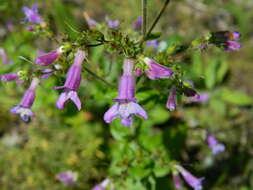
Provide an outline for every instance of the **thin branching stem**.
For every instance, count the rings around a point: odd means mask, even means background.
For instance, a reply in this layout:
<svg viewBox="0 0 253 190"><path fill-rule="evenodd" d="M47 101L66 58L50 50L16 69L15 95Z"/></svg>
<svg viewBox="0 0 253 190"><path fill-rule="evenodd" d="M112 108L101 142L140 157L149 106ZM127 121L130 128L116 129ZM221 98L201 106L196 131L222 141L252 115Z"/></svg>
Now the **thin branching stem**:
<svg viewBox="0 0 253 190"><path fill-rule="evenodd" d="M157 15L151 26L146 34L143 38L141 42L142 43L147 40L147 39L153 30L156 25L160 19L162 15L166 9L166 8L168 5L170 1L171 0L166 0L164 3L164 4Z"/></svg>
<svg viewBox="0 0 253 190"><path fill-rule="evenodd" d="M112 88L115 88L115 86L107 81L102 77L101 77L89 69L90 68L84 67L85 70L90 74L97 79L101 81L107 85Z"/></svg>
<svg viewBox="0 0 253 190"><path fill-rule="evenodd" d="M142 35L144 38L146 34L147 22L147 0L142 0L142 15L143 19L142 30Z"/></svg>

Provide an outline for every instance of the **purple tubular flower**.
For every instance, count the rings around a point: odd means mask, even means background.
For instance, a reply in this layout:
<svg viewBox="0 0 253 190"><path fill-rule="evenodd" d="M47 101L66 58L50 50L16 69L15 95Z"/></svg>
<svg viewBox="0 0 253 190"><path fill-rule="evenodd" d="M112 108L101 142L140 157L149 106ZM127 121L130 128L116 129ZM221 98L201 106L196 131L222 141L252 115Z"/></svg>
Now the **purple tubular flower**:
<svg viewBox="0 0 253 190"><path fill-rule="evenodd" d="M192 97L189 97L189 101L195 103L204 103L208 101L209 99L209 94L207 93L202 93L197 95L196 95Z"/></svg>
<svg viewBox="0 0 253 190"><path fill-rule="evenodd" d="M176 188L178 189L182 188L183 184L182 186L182 182L181 179L178 173L174 173L172 174L174 183Z"/></svg>
<svg viewBox="0 0 253 190"><path fill-rule="evenodd" d="M140 30L142 26L143 20L142 16L139 16L133 24L133 29L136 30Z"/></svg>
<svg viewBox="0 0 253 190"><path fill-rule="evenodd" d="M146 45L154 48L157 49L159 45L159 41L157 40L148 40L150 41L146 41Z"/></svg>
<svg viewBox="0 0 253 190"><path fill-rule="evenodd" d="M105 190L105 189L110 182L110 179L106 179L104 180L99 184L95 186L92 190Z"/></svg>
<svg viewBox="0 0 253 190"><path fill-rule="evenodd" d="M118 93L118 97L114 100L115 104L104 114L104 119L106 123L111 123L115 118L119 116L121 120L122 125L126 126L126 127L131 125L133 120L132 115L136 115L145 119L149 118L148 117L145 111L140 105L136 103L135 92L135 80L132 73L133 69L133 60L127 58L124 62L123 74L120 81L119 86Z"/></svg>
<svg viewBox="0 0 253 190"><path fill-rule="evenodd" d="M202 184L202 180L203 182L204 178L197 178L190 173L182 167L178 165L174 167L180 172L187 184L193 188L195 190L201 190L203 189Z"/></svg>
<svg viewBox="0 0 253 190"><path fill-rule="evenodd" d="M38 78L34 78L31 83L30 87L28 89L25 93L23 97L23 98L19 104L15 106L10 109L10 112L14 114L19 114L21 118L24 122L28 122L30 121L30 117L34 117L35 116L31 110L30 108L31 108L34 102L35 98L35 91L39 83L39 79Z"/></svg>
<svg viewBox="0 0 253 190"><path fill-rule="evenodd" d="M117 29L118 28L120 23L119 20L109 20L108 18L107 23L108 27L111 29Z"/></svg>
<svg viewBox="0 0 253 190"><path fill-rule="evenodd" d="M216 136L214 136L210 134L208 134L206 141L207 139L207 143L212 152L213 155L218 155L220 153L225 151L225 146L223 144L219 143L215 137Z"/></svg>
<svg viewBox="0 0 253 190"><path fill-rule="evenodd" d="M148 69L145 70L145 72L148 77L149 78L153 80L160 78L170 78L172 76L173 72L171 69L159 64L155 61L151 59L146 57L143 61L147 64L148 68Z"/></svg>
<svg viewBox="0 0 253 190"><path fill-rule="evenodd" d="M83 60L85 59L85 52L81 50L78 50L74 62L70 68L69 68L64 86L55 87L54 89L64 89L56 103L56 106L60 109L64 109L64 105L66 101L70 99L71 100L73 101L78 109L79 110L81 110L81 102L77 94L77 90L79 87L81 80L81 73Z"/></svg>
<svg viewBox="0 0 253 190"><path fill-rule="evenodd" d="M5 82L14 81L12 80L16 80L20 77L19 76L18 72L14 73L11 73L0 75L0 80L1 80Z"/></svg>
<svg viewBox="0 0 253 190"><path fill-rule="evenodd" d="M225 43L224 48L226 51L234 51L239 50L242 46L242 44L238 42L230 40L229 40Z"/></svg>
<svg viewBox="0 0 253 190"><path fill-rule="evenodd" d="M171 91L168 97L168 99L166 105L166 106L170 111L174 111L176 108L176 88L174 85L171 89Z"/></svg>
<svg viewBox="0 0 253 190"><path fill-rule="evenodd" d="M2 48L0 48L0 56L2 59L3 64L8 65L13 63L11 60L10 61L6 54L4 49Z"/></svg>
<svg viewBox="0 0 253 190"><path fill-rule="evenodd" d="M87 22L88 26L93 27L95 27L99 24L93 19L89 18L88 20L87 18Z"/></svg>
<svg viewBox="0 0 253 190"><path fill-rule="evenodd" d="M23 7L22 8L22 9L25 15L27 20L33 24L40 24L42 22L42 18L41 17L38 13L38 8L37 4L35 4L31 7L33 8Z"/></svg>
<svg viewBox="0 0 253 190"><path fill-rule="evenodd" d="M59 56L63 53L62 47L60 47L56 50L48 53L44 53L40 51L39 50L38 56L35 60L35 64L37 64L43 66L47 66L51 64L55 61L56 61Z"/></svg>
<svg viewBox="0 0 253 190"><path fill-rule="evenodd" d="M64 183L64 186L71 186L75 184L77 180L77 173L71 171L67 171L65 172L59 173L56 177L58 180Z"/></svg>

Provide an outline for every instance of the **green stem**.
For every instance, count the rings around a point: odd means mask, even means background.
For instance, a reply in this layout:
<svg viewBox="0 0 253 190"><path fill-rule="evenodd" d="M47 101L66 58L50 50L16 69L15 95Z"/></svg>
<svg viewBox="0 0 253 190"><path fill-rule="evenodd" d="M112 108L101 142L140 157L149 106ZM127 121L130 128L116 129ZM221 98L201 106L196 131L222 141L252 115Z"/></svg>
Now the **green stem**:
<svg viewBox="0 0 253 190"><path fill-rule="evenodd" d="M152 24L145 36L143 38L141 42L142 43L146 40L156 25L160 19L162 15L166 9L166 8L168 5L170 1L171 0L166 0L164 3L164 4L160 10L158 14Z"/></svg>
<svg viewBox="0 0 253 190"><path fill-rule="evenodd" d="M143 21L142 28L142 32L143 38L146 34L147 22L147 0L142 0L142 13Z"/></svg>
<svg viewBox="0 0 253 190"><path fill-rule="evenodd" d="M93 76L107 85L112 88L115 88L115 86L107 81L103 78L99 76L88 68L86 67L83 68L87 71L87 72Z"/></svg>

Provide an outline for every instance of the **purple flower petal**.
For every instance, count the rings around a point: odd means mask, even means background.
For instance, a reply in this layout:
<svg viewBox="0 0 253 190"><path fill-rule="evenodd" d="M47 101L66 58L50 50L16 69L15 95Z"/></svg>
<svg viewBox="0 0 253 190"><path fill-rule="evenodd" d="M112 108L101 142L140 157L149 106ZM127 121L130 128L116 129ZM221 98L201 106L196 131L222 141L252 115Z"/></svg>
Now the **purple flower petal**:
<svg viewBox="0 0 253 190"><path fill-rule="evenodd" d="M46 53L39 52L40 55L35 59L35 64L43 66L47 66L51 64L59 57L61 53L58 51L53 51L49 53L44 54Z"/></svg>
<svg viewBox="0 0 253 190"><path fill-rule="evenodd" d="M188 185L189 185L193 188L195 189L193 190L200 190L204 189L202 187L202 180L203 182L204 178L197 178L190 173L182 167L177 165L176 167L182 175Z"/></svg>
<svg viewBox="0 0 253 190"><path fill-rule="evenodd" d="M0 75L0 80L4 81L5 82L14 81L12 80L17 80L19 76L18 73L10 73L6 74Z"/></svg>
<svg viewBox="0 0 253 190"><path fill-rule="evenodd" d="M140 30L142 26L143 20L142 16L139 16L136 20L133 25L133 29L136 30Z"/></svg>
<svg viewBox="0 0 253 190"><path fill-rule="evenodd" d="M171 91L168 97L168 99L166 105L166 106L170 111L174 111L176 108L176 88L174 85L171 89Z"/></svg>
<svg viewBox="0 0 253 190"><path fill-rule="evenodd" d="M28 21L34 24L40 24L42 21L42 19L38 13L37 8L37 6L36 8L34 4L32 9L31 9L27 7L23 7L22 9L24 13L25 14Z"/></svg>
<svg viewBox="0 0 253 190"><path fill-rule="evenodd" d="M217 139L216 139L214 135L208 134L207 139L207 143L212 152L213 155L216 155L220 153L225 151L225 146L223 144L219 143Z"/></svg>
<svg viewBox="0 0 253 190"><path fill-rule="evenodd" d="M64 186L70 186L75 184L77 180L77 173L75 173L71 171L67 171L65 172L59 173L56 177L58 180L64 183Z"/></svg>
<svg viewBox="0 0 253 190"><path fill-rule="evenodd" d="M128 127L132 124L133 120L132 116L127 117L129 118L121 118L121 124L125 126L126 127Z"/></svg>
<svg viewBox="0 0 253 190"><path fill-rule="evenodd" d="M110 123L117 117L118 113L118 109L119 103L115 103L104 115L104 120L106 123Z"/></svg>
<svg viewBox="0 0 253 190"><path fill-rule="evenodd" d="M176 188L179 189L183 187L181 179L178 173L173 173L173 180Z"/></svg>
<svg viewBox="0 0 253 190"><path fill-rule="evenodd" d="M8 58L4 49L2 48L0 48L0 56L2 59L3 64L8 65L13 64L13 62Z"/></svg>
<svg viewBox="0 0 253 190"><path fill-rule="evenodd" d="M241 34L238 32L232 32L232 40L237 40L235 41L240 40Z"/></svg>
<svg viewBox="0 0 253 190"><path fill-rule="evenodd" d="M172 76L173 72L171 69L159 64L153 60L149 58L144 58L144 62L148 65L148 69L145 70L146 75L151 79L154 80L160 78L170 78Z"/></svg>
<svg viewBox="0 0 253 190"><path fill-rule="evenodd" d="M146 45L154 48L157 49L159 45L159 41L157 40L148 40L150 41L146 41Z"/></svg>
<svg viewBox="0 0 253 190"><path fill-rule="evenodd" d="M228 40L225 44L224 50L225 49L227 51L234 51L239 50L242 46L242 44L238 42L230 40Z"/></svg>
<svg viewBox="0 0 253 190"><path fill-rule="evenodd" d="M57 108L60 109L64 109L64 105L65 103L69 98L68 93L66 92L62 92L59 97L56 103Z"/></svg>
<svg viewBox="0 0 253 190"><path fill-rule="evenodd" d="M136 103L132 103L135 109L135 113L133 114L139 115L137 116L141 117L146 120L147 118L148 120L148 116L146 112L140 105Z"/></svg>
<svg viewBox="0 0 253 190"><path fill-rule="evenodd" d="M96 185L93 189L92 187L92 190L105 190L106 186L110 183L110 179L106 178L108 179L103 180L100 184Z"/></svg>
<svg viewBox="0 0 253 190"><path fill-rule="evenodd" d="M78 96L76 91L70 91L69 93L70 99L74 102L76 106L79 111L81 110L81 102Z"/></svg>

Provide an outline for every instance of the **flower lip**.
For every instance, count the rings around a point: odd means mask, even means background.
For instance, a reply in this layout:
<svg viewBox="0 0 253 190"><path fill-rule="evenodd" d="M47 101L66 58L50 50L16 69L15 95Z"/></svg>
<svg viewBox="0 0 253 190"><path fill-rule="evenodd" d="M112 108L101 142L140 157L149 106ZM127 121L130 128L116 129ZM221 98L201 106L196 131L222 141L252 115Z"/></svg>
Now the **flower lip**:
<svg viewBox="0 0 253 190"><path fill-rule="evenodd" d="M25 122L28 123L29 121L30 123L31 117L35 117L34 113L32 112L30 108L22 106L23 105L15 105L17 106L13 106L10 110L10 113L15 114L19 114L21 119Z"/></svg>

